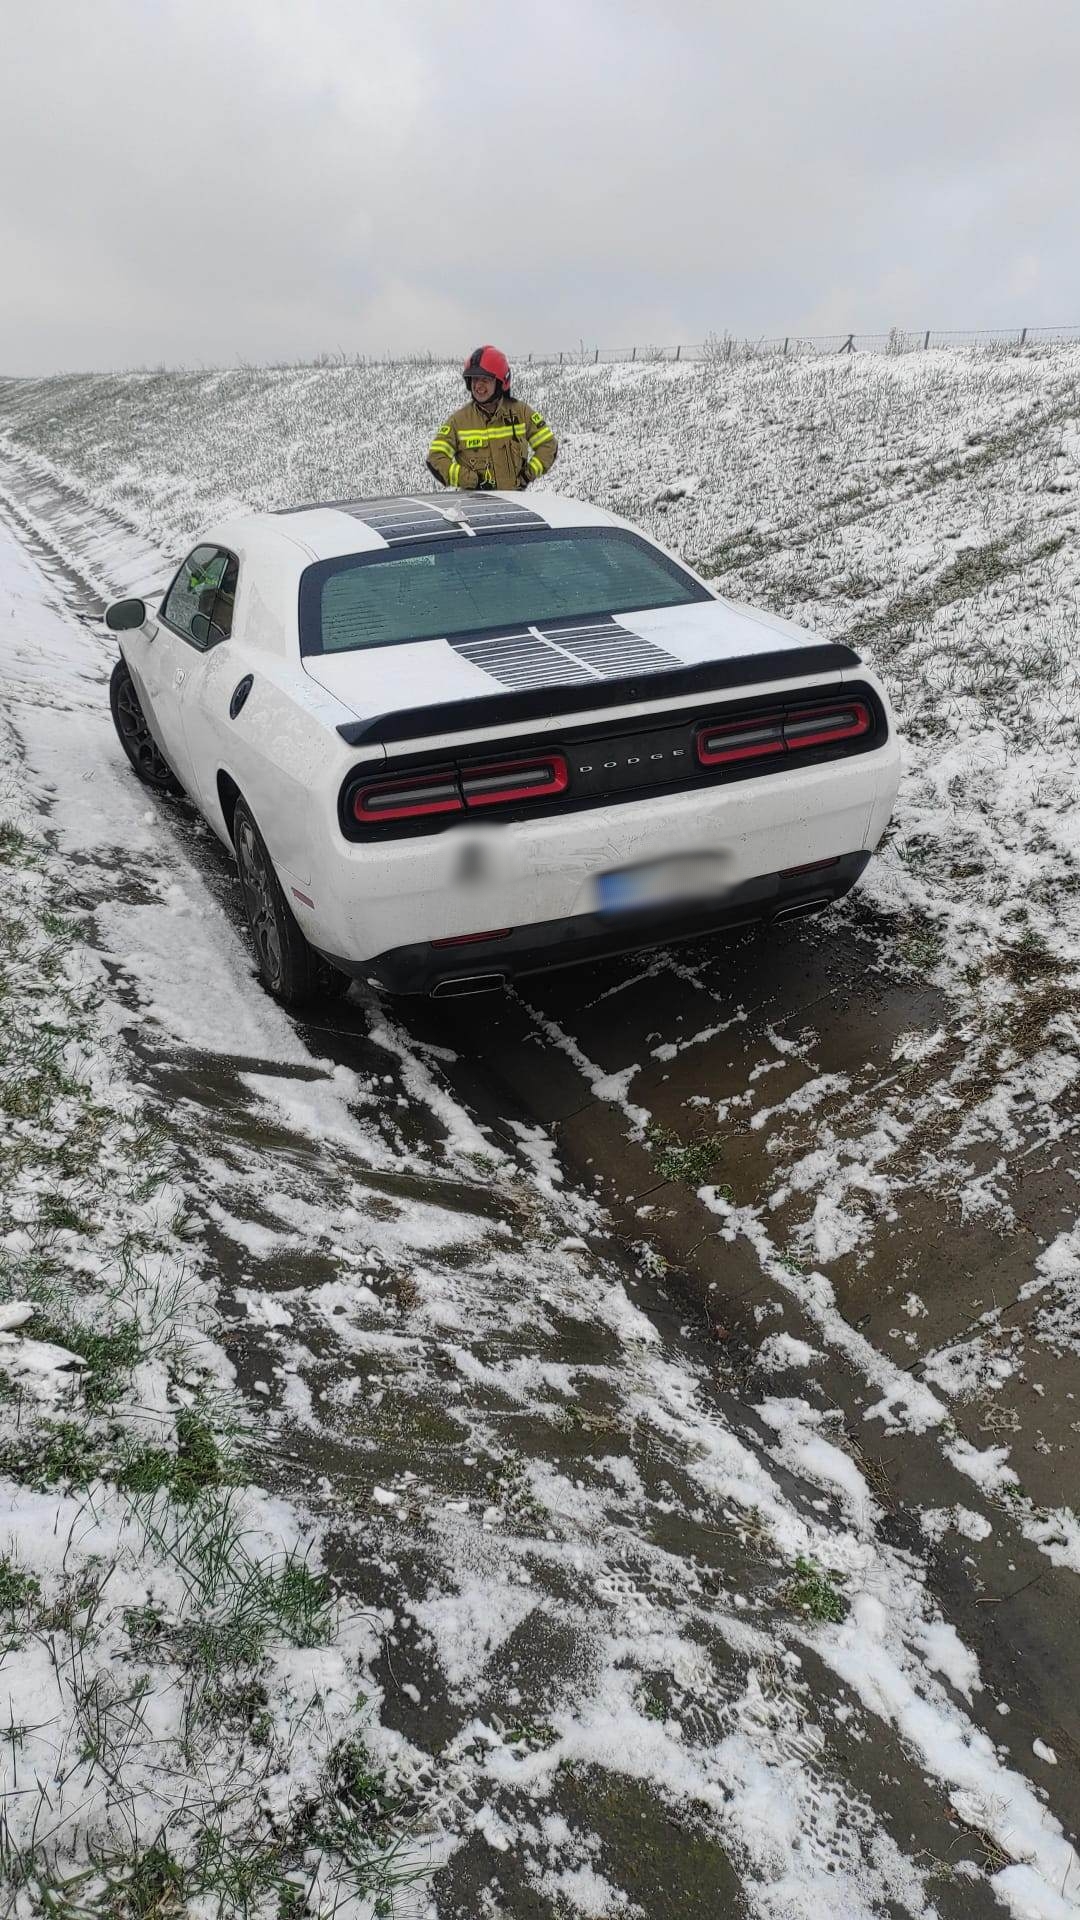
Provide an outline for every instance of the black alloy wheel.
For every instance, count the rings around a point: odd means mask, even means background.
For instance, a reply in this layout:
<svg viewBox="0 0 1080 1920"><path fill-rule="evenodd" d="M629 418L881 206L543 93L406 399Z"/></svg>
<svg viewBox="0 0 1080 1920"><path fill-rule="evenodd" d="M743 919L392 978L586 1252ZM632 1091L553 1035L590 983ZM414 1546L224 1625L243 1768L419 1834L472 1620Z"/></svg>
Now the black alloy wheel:
<svg viewBox="0 0 1080 1920"><path fill-rule="evenodd" d="M147 786L161 793L179 795L184 791L152 737L130 672L122 656L115 663L110 680L110 706L116 732L126 755L137 777Z"/></svg>
<svg viewBox="0 0 1080 1920"><path fill-rule="evenodd" d="M307 942L287 902L265 844L247 804L242 799L237 802L233 823L233 838L245 908L252 934L259 976L266 989L287 1008L300 1008L319 998L334 998L348 991L350 978L324 961Z"/></svg>

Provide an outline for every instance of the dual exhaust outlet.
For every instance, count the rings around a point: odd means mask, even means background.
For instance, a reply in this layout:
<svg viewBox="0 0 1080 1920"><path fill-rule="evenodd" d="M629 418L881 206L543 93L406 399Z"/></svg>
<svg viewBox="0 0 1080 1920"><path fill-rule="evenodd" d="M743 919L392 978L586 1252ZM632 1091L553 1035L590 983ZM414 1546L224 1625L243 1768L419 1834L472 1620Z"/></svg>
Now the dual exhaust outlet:
<svg viewBox="0 0 1080 1920"><path fill-rule="evenodd" d="M509 976L502 972L492 972L451 976L436 982L430 990L430 998L442 999L477 995L505 990L509 983ZM802 900L780 908L768 917L770 923L794 920L814 914L833 904L835 895L823 894L807 900Z"/></svg>
<svg viewBox="0 0 1080 1920"><path fill-rule="evenodd" d="M469 996L504 990L508 983L508 977L502 973L493 972L484 974L452 976L436 982L430 991L430 998L443 998Z"/></svg>

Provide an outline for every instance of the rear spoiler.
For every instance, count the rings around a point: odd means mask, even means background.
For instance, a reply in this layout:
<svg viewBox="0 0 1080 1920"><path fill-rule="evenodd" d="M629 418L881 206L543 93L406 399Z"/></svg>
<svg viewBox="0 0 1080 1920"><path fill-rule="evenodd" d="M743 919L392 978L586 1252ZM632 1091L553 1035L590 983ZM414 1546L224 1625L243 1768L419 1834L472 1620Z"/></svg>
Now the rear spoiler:
<svg viewBox="0 0 1080 1920"><path fill-rule="evenodd" d="M488 725L500 725L706 691L716 691L842 671L862 665L861 655L842 643L822 643L812 646L782 649L747 657L713 661L622 679L606 679L585 687L578 683L561 687L517 690L394 711L338 725L337 732L348 745L404 741Z"/></svg>

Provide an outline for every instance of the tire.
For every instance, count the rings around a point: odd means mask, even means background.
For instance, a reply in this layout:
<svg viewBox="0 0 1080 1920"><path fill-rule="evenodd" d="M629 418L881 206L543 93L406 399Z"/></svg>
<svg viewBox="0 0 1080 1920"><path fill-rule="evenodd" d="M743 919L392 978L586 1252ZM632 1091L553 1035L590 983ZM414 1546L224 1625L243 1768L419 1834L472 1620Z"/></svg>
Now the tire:
<svg viewBox="0 0 1080 1920"><path fill-rule="evenodd" d="M114 666L110 680L110 707L116 732L127 758L140 781L150 788L164 794L181 795L183 790L150 733L129 669L121 655Z"/></svg>
<svg viewBox="0 0 1080 1920"><path fill-rule="evenodd" d="M315 1001L344 994L351 983L348 977L322 959L307 942L288 904L264 842L248 806L241 798L236 805L233 822L233 839L245 908L252 935L259 978L268 992L285 1007L299 1010Z"/></svg>
<svg viewBox="0 0 1080 1920"><path fill-rule="evenodd" d="M318 973L317 990L320 998L326 1000L334 1000L342 998L348 993L353 983L352 976L345 973L317 954L316 959Z"/></svg>

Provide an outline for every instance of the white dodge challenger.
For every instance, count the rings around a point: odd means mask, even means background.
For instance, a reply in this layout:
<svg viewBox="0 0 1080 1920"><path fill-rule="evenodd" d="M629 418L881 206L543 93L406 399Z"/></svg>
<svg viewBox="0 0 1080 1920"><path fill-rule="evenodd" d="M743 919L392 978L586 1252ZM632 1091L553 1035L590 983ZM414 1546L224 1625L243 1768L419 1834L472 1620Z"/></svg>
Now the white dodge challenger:
<svg viewBox="0 0 1080 1920"><path fill-rule="evenodd" d="M899 746L884 689L854 650L724 599L682 562L615 515L571 499L480 492L334 502L241 517L207 530L154 608L130 599L109 607L106 624L122 636L110 694L117 734L135 770L151 787L185 791L236 858L263 984L291 1007L363 977L395 992L451 994L499 986L516 975L764 919L785 919L828 906L856 881L889 821L899 777Z"/></svg>

